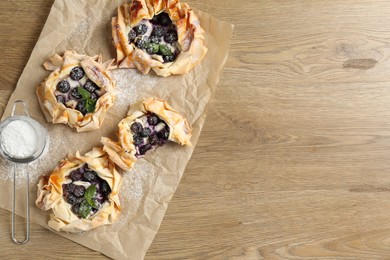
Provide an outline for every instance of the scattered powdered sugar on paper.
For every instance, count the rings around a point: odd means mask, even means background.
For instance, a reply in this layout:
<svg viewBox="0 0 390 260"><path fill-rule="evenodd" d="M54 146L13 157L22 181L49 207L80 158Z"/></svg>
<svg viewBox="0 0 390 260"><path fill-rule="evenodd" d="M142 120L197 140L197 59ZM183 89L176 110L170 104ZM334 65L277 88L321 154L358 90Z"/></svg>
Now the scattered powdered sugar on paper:
<svg viewBox="0 0 390 260"><path fill-rule="evenodd" d="M93 20L89 17L86 17L86 18L82 20L72 32L67 39L68 44L69 44L68 48L76 51L80 53L84 53L85 51L85 45L87 41L86 39L89 37L91 26Z"/></svg>
<svg viewBox="0 0 390 260"><path fill-rule="evenodd" d="M79 23L75 30L73 31L69 37L69 39L77 38L82 37L86 37L87 33L88 33L91 26L92 19L89 17L87 17Z"/></svg>
<svg viewBox="0 0 390 260"><path fill-rule="evenodd" d="M122 210L123 210L121 215L117 221L120 222L126 222L130 215L136 214L139 207L144 200L148 192L150 186L154 181L156 177L156 171L151 164L145 161L140 160L135 164L133 169L122 174L123 178L123 182L121 190L119 194Z"/></svg>
<svg viewBox="0 0 390 260"><path fill-rule="evenodd" d="M140 94L144 94L146 92L153 91L154 88L158 87L158 83L160 79L156 77L148 77L139 73L137 69L132 70L126 69L117 69L112 71L112 76L116 83L116 101L114 106L122 111L123 110L127 110L130 104L134 104L141 98Z"/></svg>

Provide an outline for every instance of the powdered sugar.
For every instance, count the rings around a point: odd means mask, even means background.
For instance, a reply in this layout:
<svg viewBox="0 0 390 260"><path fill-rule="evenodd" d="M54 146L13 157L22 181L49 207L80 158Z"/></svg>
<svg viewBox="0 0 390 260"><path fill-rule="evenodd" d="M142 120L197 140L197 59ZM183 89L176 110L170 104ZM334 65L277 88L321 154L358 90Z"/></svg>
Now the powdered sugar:
<svg viewBox="0 0 390 260"><path fill-rule="evenodd" d="M149 190L150 184L154 182L157 175L155 167L149 163L143 160L139 160L131 171L125 172L123 174L123 185L119 194L121 205L123 212L118 220L118 222L126 221L130 216L130 218L136 213L138 209L141 204L145 199Z"/></svg>
<svg viewBox="0 0 390 260"><path fill-rule="evenodd" d="M11 122L3 129L1 133L1 137L0 141L1 147L7 155L13 158L26 158L32 156L36 150L38 137L33 127L27 121L21 120L16 120Z"/></svg>
<svg viewBox="0 0 390 260"><path fill-rule="evenodd" d="M15 164L16 174L16 186L19 188L24 187L27 175L28 173L30 178L30 182L37 183L40 176L42 172L39 169L46 163L41 160L49 161L51 156L47 156L49 151L50 143L50 139L47 134L46 144L45 148L39 158L31 163L27 164ZM5 180L5 181L9 180L13 180L13 163L9 161L2 157L0 157L0 163L1 179Z"/></svg>
<svg viewBox="0 0 390 260"><path fill-rule="evenodd" d="M86 37L87 32L88 33L91 26L92 19L89 17L86 18L80 22L76 28L70 36L70 38L82 37Z"/></svg>
<svg viewBox="0 0 390 260"><path fill-rule="evenodd" d="M144 194L145 189L149 186L149 182L152 178L153 174L153 169L150 164L144 162L144 163L140 162L140 163L135 164L134 168L130 171L123 174L124 179L123 182L123 187L121 191L120 197L126 200L130 199L135 202L139 202Z"/></svg>
<svg viewBox="0 0 390 260"><path fill-rule="evenodd" d="M116 95L117 99L115 103L116 109L123 110L127 110L130 104L134 104L141 98L142 98L141 94L145 94L154 89L158 86L158 79L155 77L148 77L139 73L137 70L121 69L116 70L112 71L112 76L116 83ZM147 77L147 80L144 79Z"/></svg>

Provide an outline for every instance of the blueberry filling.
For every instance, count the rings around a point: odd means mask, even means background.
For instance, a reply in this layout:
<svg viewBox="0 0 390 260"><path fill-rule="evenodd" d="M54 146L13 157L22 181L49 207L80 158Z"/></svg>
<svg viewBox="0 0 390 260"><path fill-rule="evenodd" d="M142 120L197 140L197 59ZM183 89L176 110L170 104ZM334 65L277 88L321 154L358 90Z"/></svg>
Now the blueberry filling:
<svg viewBox="0 0 390 260"><path fill-rule="evenodd" d="M75 109L79 111L84 115L88 113L94 113L97 101L106 91L100 89L94 82L88 79L84 71L81 67L76 67L70 71L69 78L61 81L57 84L55 93L57 102L63 104L67 107Z"/></svg>
<svg viewBox="0 0 390 260"><path fill-rule="evenodd" d="M72 88L71 95L74 99L80 100L82 97L77 88L74 88L73 90Z"/></svg>
<svg viewBox="0 0 390 260"><path fill-rule="evenodd" d="M172 24L171 20L168 14L163 12L158 15L157 14L157 18L158 24L160 24L164 26L168 26L168 25Z"/></svg>
<svg viewBox="0 0 390 260"><path fill-rule="evenodd" d="M169 30L164 36L164 40L169 43L172 43L178 40L178 38L176 30Z"/></svg>
<svg viewBox="0 0 390 260"><path fill-rule="evenodd" d="M145 34L148 28L146 24L141 24L137 25L135 28L134 26L134 31L135 31L137 35L141 35Z"/></svg>
<svg viewBox="0 0 390 260"><path fill-rule="evenodd" d="M71 79L75 80L76 81L77 81L84 77L85 73L83 69L81 68L83 67L75 67L71 70L70 75Z"/></svg>
<svg viewBox="0 0 390 260"><path fill-rule="evenodd" d="M88 110L87 112L86 104L85 100L81 100L77 103L76 108L76 109L82 113L83 115L87 114Z"/></svg>
<svg viewBox="0 0 390 260"><path fill-rule="evenodd" d="M151 114L147 119L148 124L154 126L158 124L159 123L159 119L157 115L153 114Z"/></svg>
<svg viewBox="0 0 390 260"><path fill-rule="evenodd" d="M100 88L92 81L88 79L84 86L84 87L88 92L93 93Z"/></svg>
<svg viewBox="0 0 390 260"><path fill-rule="evenodd" d="M65 80L60 81L57 85L57 90L61 92L62 93L67 93L69 91L70 87L69 83Z"/></svg>
<svg viewBox="0 0 390 260"><path fill-rule="evenodd" d="M142 125L140 123L136 122L132 124L131 127L131 131L134 133L138 133L142 131Z"/></svg>
<svg viewBox="0 0 390 260"><path fill-rule="evenodd" d="M89 168L87 164L84 164L82 167L73 171L66 177L69 183L62 185L63 193L64 200L71 205L71 209L74 214L81 218L85 218L92 213L93 214L97 212L101 207L104 202L108 200L108 196L111 192L111 188L107 182L98 176L96 172Z"/></svg>
<svg viewBox="0 0 390 260"><path fill-rule="evenodd" d="M161 146L167 142L169 137L169 126L161 119L154 113L150 113L140 118L130 126L130 130L132 131L133 135L133 143L136 148L136 156L138 157L144 155L148 151L152 149L157 146Z"/></svg>
<svg viewBox="0 0 390 260"><path fill-rule="evenodd" d="M58 103L62 103L65 104L65 100L66 101L64 96L60 95L56 96L56 99Z"/></svg>
<svg viewBox="0 0 390 260"><path fill-rule="evenodd" d="M151 34L151 36L162 37L164 37L166 30L163 26L156 25L158 26L155 26Z"/></svg>
<svg viewBox="0 0 390 260"><path fill-rule="evenodd" d="M177 32L177 28L172 22L168 14L164 12L154 16L151 20L144 19L138 25L130 29L128 36L129 43L133 43L136 47L146 52L151 55L159 55L161 60L161 57L164 62L173 62L176 58L180 51L177 46L178 37Z"/></svg>

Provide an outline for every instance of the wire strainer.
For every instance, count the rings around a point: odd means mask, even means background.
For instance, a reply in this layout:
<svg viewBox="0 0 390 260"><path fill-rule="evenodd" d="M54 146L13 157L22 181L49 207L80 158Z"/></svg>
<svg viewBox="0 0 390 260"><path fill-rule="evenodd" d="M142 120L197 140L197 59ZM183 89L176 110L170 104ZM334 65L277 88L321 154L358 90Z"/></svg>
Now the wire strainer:
<svg viewBox="0 0 390 260"><path fill-rule="evenodd" d="M12 111L11 116L6 119L0 123L0 154L5 158L13 163L13 189L12 212L12 239L15 243L20 245L27 243L30 237L30 218L29 195L29 175L27 171L26 186L26 203L27 201L26 210L26 239L23 241L17 241L15 234L15 218L16 176L16 164L27 164L39 158L39 157L43 152L46 146L46 140L47 133L44 127L30 117L26 103L21 100L18 100L14 103ZM33 129L36 138L36 142L32 146L34 147L28 147L29 152L28 155L19 156L12 155L5 145L6 140L2 134L7 127L9 127L11 123L18 121L22 121L26 124ZM22 104L24 109L24 115L16 115L15 111L18 104Z"/></svg>

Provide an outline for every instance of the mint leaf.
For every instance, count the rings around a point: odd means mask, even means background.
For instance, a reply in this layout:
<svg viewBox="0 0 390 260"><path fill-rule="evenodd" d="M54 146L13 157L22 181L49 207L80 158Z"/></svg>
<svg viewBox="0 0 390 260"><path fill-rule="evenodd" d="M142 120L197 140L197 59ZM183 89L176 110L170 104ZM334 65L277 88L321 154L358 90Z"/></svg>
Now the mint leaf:
<svg viewBox="0 0 390 260"><path fill-rule="evenodd" d="M162 55L167 56L171 56L172 54L172 52L170 48L166 45L160 45L159 47L159 51Z"/></svg>
<svg viewBox="0 0 390 260"><path fill-rule="evenodd" d="M148 47L147 46L147 51L152 54L154 54L158 53L160 45L156 43L150 43Z"/></svg>
<svg viewBox="0 0 390 260"><path fill-rule="evenodd" d="M93 113L95 111L96 101L98 100L94 100L88 99L87 98L85 106L88 113Z"/></svg>
<svg viewBox="0 0 390 260"><path fill-rule="evenodd" d="M94 201L93 202L93 198L96 192L96 186L94 185L90 185L92 186L89 186L85 192L84 197L85 198L87 203L92 207L95 208L97 207Z"/></svg>
<svg viewBox="0 0 390 260"><path fill-rule="evenodd" d="M82 97L82 98L87 100L90 99L91 96L89 92L83 88L79 87L77 87L78 94L79 93Z"/></svg>
<svg viewBox="0 0 390 260"><path fill-rule="evenodd" d="M92 209L92 206L85 200L81 202L78 213L79 214L81 218L86 218L88 216Z"/></svg>

